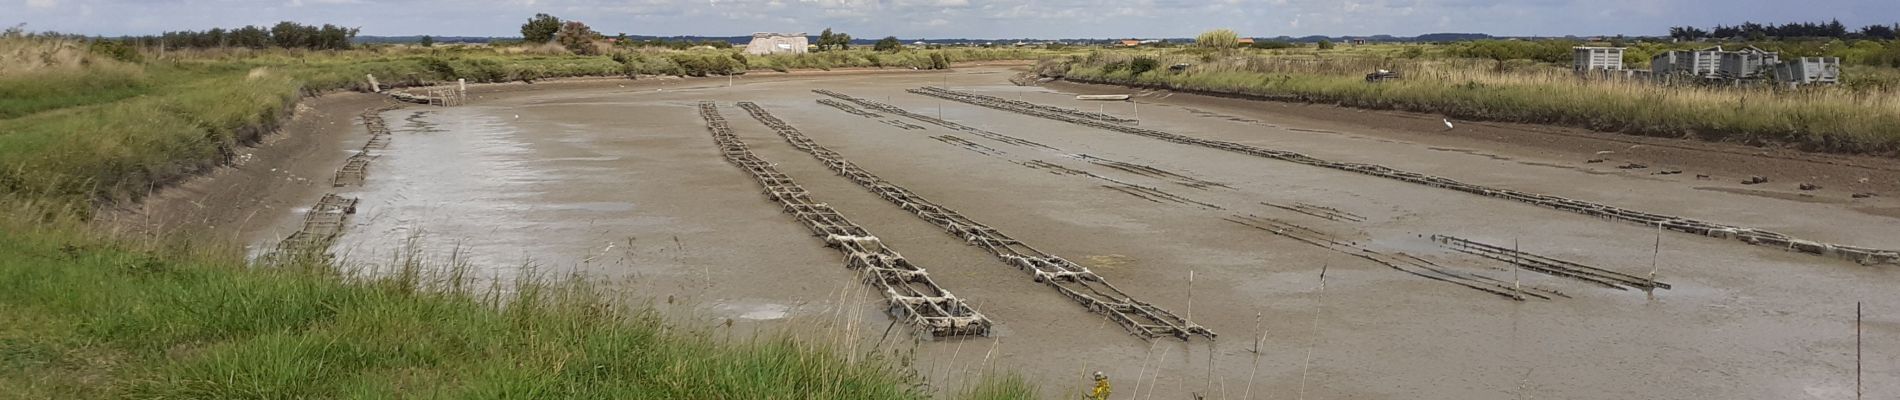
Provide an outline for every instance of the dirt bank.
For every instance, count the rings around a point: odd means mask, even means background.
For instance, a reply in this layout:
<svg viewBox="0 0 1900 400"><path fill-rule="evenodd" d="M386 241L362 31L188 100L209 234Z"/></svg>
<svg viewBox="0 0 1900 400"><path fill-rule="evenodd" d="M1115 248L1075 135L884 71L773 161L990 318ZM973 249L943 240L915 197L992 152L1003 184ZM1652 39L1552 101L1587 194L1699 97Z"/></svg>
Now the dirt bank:
<svg viewBox="0 0 1900 400"><path fill-rule="evenodd" d="M1135 90L1117 86L1060 81L1047 84L1051 88L1085 94L1140 93L1139 101L1198 109L1211 118L1240 118L1314 130L1345 131L1349 134L1419 143L1446 151L1504 158L1532 158L1552 160L1555 165L1604 173L1647 175L1669 170L1696 180L1695 185L1728 192L1742 192L1819 202L1850 204L1869 214L1892 216L1899 203L1882 197L1900 196L1900 158L1827 154L1783 148L1769 148L1687 139L1658 138L1542 125L1451 120L1455 128L1445 129L1444 116L1394 111L1368 110L1321 104L1254 100L1157 90ZM1769 178L1768 184L1742 185L1738 182L1756 176ZM1799 190L1801 183L1819 184L1821 190ZM1875 198L1855 199L1852 194L1873 193ZM1630 164L1648 166L1641 169L1619 169Z"/></svg>
<svg viewBox="0 0 1900 400"><path fill-rule="evenodd" d="M389 103L384 96L359 93L340 92L305 99L296 106L289 121L275 132L263 135L258 144L238 149L231 164L156 191L139 202L100 211L93 222L108 229L173 237L186 236L206 239L205 243L233 243L267 232L283 231L299 209L330 188L334 172L360 143L366 133L356 120L360 112Z"/></svg>

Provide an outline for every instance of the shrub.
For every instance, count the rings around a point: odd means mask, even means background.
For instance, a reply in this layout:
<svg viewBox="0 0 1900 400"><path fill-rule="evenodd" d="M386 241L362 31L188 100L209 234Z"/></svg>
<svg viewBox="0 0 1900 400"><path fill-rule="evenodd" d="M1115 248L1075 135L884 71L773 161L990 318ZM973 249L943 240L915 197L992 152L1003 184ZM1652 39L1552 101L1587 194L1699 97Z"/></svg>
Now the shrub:
<svg viewBox="0 0 1900 400"><path fill-rule="evenodd" d="M950 63L947 57L940 52L935 52L930 54L930 69L947 69L950 67Z"/></svg>
<svg viewBox="0 0 1900 400"><path fill-rule="evenodd" d="M577 55L595 55L600 52L593 42L601 36L585 24L579 21L567 21L562 26L556 38L562 47Z"/></svg>
<svg viewBox="0 0 1900 400"><path fill-rule="evenodd" d="M902 45L900 41L893 36L888 36L875 43L874 47L874 51L895 52L902 50Z"/></svg>
<svg viewBox="0 0 1900 400"><path fill-rule="evenodd" d="M422 59L421 63L424 70L433 74L435 79L452 79L456 77L457 73L454 67L448 61L434 57Z"/></svg>
<svg viewBox="0 0 1900 400"><path fill-rule="evenodd" d="M1201 34L1195 39L1196 45L1200 47L1218 50L1225 50L1237 47L1238 43L1238 37L1236 33L1229 29L1222 28L1208 31Z"/></svg>
<svg viewBox="0 0 1900 400"><path fill-rule="evenodd" d="M95 54L103 55L118 61L124 62L135 63L142 62L142 54L132 47L122 42L113 40L93 40L89 46L89 51Z"/></svg>
<svg viewBox="0 0 1900 400"><path fill-rule="evenodd" d="M1135 57L1130 63L1128 67L1132 75L1139 75L1159 68L1161 63L1157 58L1145 56Z"/></svg>
<svg viewBox="0 0 1900 400"><path fill-rule="evenodd" d="M1256 41L1251 46L1252 48L1259 49L1283 49L1297 47L1293 44L1285 41Z"/></svg>
<svg viewBox="0 0 1900 400"><path fill-rule="evenodd" d="M535 44L546 43L552 40L557 32L561 29L562 21L558 18L544 13L536 15L528 20L520 29L524 42Z"/></svg>

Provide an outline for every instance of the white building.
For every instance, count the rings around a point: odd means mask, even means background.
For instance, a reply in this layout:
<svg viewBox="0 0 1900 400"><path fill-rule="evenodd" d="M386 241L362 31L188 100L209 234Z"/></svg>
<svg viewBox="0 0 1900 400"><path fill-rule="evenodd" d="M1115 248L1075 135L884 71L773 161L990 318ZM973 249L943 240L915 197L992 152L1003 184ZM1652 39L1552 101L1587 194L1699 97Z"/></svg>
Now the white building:
<svg viewBox="0 0 1900 400"><path fill-rule="evenodd" d="M791 54L806 53L809 43L807 36L803 32L797 33L765 33L755 33L745 49L745 53L755 55L778 54Z"/></svg>

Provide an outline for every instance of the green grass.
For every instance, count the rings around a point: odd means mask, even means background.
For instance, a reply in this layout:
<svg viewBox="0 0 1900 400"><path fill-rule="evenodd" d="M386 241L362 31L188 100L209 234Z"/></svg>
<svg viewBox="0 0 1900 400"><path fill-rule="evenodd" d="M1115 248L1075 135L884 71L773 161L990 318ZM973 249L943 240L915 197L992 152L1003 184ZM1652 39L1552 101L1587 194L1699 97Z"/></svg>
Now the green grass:
<svg viewBox="0 0 1900 400"><path fill-rule="evenodd" d="M317 397L390 398L814 398L903 399L929 397L901 360L891 357L852 359L836 349L782 336L727 340L715 330L670 325L650 311L612 305L610 294L579 280L550 281L522 279L496 287L408 263L405 272L379 278L349 278L324 265L256 268L222 255L216 246L195 248L179 245L156 249L98 238L61 224L24 224L10 218L0 239L0 303L0 355L0 398L294 398ZM959 398L1025 398L1035 396L1019 378L990 379L960 394Z"/></svg>
<svg viewBox="0 0 1900 400"><path fill-rule="evenodd" d="M91 67L83 70L61 70L27 73L5 79L0 79L0 120L14 118L42 111L115 101L146 93L150 88L142 70L134 66L122 65Z"/></svg>
<svg viewBox="0 0 1900 400"><path fill-rule="evenodd" d="M1125 67L1133 56L1111 53L1047 61L1038 71L1058 71L1074 80L1282 98L1374 109L1390 109L1439 114L1462 119L1551 124L1653 136L1692 138L1763 145L1782 145L1817 151L1890 155L1900 153L1900 94L1882 87L1822 87L1794 90L1760 87L1667 86L1638 81L1577 79L1567 68L1522 60L1507 62L1455 59L1416 60L1344 55L1328 56L1245 55L1222 58L1183 52L1163 55L1159 64L1189 63L1194 66L1180 73L1163 69L1137 74ZM1363 74L1378 68L1405 72L1404 80L1373 84L1363 82Z"/></svg>

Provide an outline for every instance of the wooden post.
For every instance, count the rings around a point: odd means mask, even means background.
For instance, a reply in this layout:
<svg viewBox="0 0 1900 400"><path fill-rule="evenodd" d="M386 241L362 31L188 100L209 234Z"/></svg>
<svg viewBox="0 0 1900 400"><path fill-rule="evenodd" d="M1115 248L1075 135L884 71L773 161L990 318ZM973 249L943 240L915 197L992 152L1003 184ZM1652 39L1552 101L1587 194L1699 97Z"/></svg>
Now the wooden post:
<svg viewBox="0 0 1900 400"><path fill-rule="evenodd" d="M1856 400L1861 399L1863 394L1862 389L1862 306L1862 302L1857 302L1856 307Z"/></svg>
<svg viewBox="0 0 1900 400"><path fill-rule="evenodd" d="M1525 299L1522 295L1520 273L1521 275L1521 250L1519 250L1518 240L1514 238L1513 243L1513 256L1514 294L1514 299L1521 301Z"/></svg>
<svg viewBox="0 0 1900 400"><path fill-rule="evenodd" d="M1315 310L1312 322L1312 337L1303 365L1302 374L1298 394L1298 398L1303 400L1311 361L1314 349L1319 339L1319 333L1317 326L1319 322L1324 290L1325 276L1327 266L1323 264L1320 276L1319 285L1315 298Z"/></svg>
<svg viewBox="0 0 1900 400"><path fill-rule="evenodd" d="M1652 268L1648 275L1649 285L1645 290L1648 298L1653 301L1653 296L1658 268L1659 264L1658 260L1660 251L1660 239L1663 228L1662 224L1658 222L1652 255Z"/></svg>
<svg viewBox="0 0 1900 400"><path fill-rule="evenodd" d="M381 93L382 91L378 82L374 76L370 74L366 74L369 83L372 88L372 92L377 93Z"/></svg>
<svg viewBox="0 0 1900 400"><path fill-rule="evenodd" d="M1185 313L1187 322L1192 323L1193 286L1194 280L1194 272L1191 268L1188 278L1187 309Z"/></svg>

